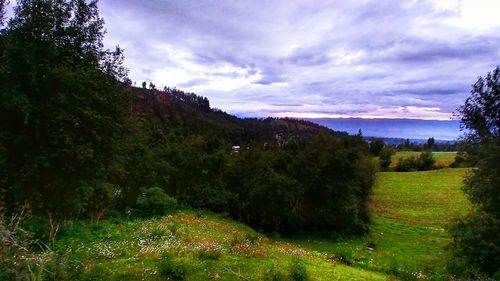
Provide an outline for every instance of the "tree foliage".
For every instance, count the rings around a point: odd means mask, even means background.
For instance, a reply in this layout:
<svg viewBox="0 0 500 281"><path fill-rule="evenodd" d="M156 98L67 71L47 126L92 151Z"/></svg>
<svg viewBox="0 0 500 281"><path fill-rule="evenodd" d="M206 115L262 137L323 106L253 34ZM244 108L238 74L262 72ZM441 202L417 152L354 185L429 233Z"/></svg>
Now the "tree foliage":
<svg viewBox="0 0 500 281"><path fill-rule="evenodd" d="M481 144L491 142L496 142L500 136L500 67L497 66L493 71L488 73L484 78L480 77L476 83L472 87L471 96L467 98L464 105L460 107L457 114L461 121L463 127L466 131L466 138L470 143L477 144Z"/></svg>
<svg viewBox="0 0 500 281"><path fill-rule="evenodd" d="M500 259L500 238L497 234L500 226L500 132L500 68L496 67L493 71L482 77L473 85L470 96L459 110L457 115L461 118L463 127L465 129L466 153L475 159L476 168L465 180L464 190L473 204L474 212L462 219L458 223L451 227L451 233L453 237L452 251L455 257L454 264L467 265L459 267L463 273L483 273L491 277L500 278Z"/></svg>
<svg viewBox="0 0 500 281"><path fill-rule="evenodd" d="M379 161L380 167L382 171L387 171L389 168L392 162L392 154L393 156L396 152L395 149L391 147L386 146L382 148L379 154Z"/></svg>
<svg viewBox="0 0 500 281"><path fill-rule="evenodd" d="M0 126L0 147L3 165L0 182L4 200L8 204L29 201L35 210L59 214L76 215L89 211L91 206L100 204L91 200L100 198L94 195L113 186L108 184L117 171L115 171L119 149L118 141L127 130L128 98L119 82L125 72L121 64L122 52L118 49L112 52L103 49L103 21L99 16L96 1L75 1L19 0L13 14L0 38L0 117L3 121Z"/></svg>
<svg viewBox="0 0 500 281"><path fill-rule="evenodd" d="M384 141L381 139L375 139L377 140L373 140L370 144L370 152L375 156L379 156L380 153L382 149L385 145Z"/></svg>

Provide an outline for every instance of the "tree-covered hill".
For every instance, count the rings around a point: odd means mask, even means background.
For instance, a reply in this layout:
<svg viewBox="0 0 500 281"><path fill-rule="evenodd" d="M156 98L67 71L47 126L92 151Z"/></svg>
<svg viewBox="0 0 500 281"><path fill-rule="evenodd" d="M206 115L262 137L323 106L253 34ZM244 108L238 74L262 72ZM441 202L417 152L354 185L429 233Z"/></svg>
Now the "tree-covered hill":
<svg viewBox="0 0 500 281"><path fill-rule="evenodd" d="M18 0L12 16L0 32L0 120L0 197L0 208L8 214L14 214L24 208L35 216L47 217L55 230L63 220L85 218L99 220L113 212L124 213L130 211L142 216L158 212L166 204L175 200L183 205L226 213L261 230L284 232L308 229L361 233L366 232L369 219L368 198L373 184L374 172L368 145L360 136L348 136L309 122L289 119L241 119L212 108L207 98L173 89L158 90L151 82L149 89L132 87L123 64L125 52L119 48L108 50L104 48L104 21L99 15L97 1L75 0Z"/></svg>
<svg viewBox="0 0 500 281"><path fill-rule="evenodd" d="M176 133L183 135L198 134L206 136L216 136L221 137L236 145L247 144L253 141L263 142L278 141L282 143L293 140L297 141L311 139L321 131L340 136L347 136L347 133L334 131L328 128L312 122L304 120L285 118L238 118L219 109L210 107L209 100L205 97L173 88L166 87L158 91L153 85L150 89L133 87L129 87L133 95L131 109L134 115L158 117L164 122L177 128Z"/></svg>

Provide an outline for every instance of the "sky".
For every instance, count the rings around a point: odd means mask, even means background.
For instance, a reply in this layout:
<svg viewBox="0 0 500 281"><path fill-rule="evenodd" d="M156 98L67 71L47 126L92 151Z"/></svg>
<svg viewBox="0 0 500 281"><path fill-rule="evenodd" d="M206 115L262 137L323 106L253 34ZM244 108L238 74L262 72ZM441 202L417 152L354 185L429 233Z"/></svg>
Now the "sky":
<svg viewBox="0 0 500 281"><path fill-rule="evenodd" d="M170 86L208 97L212 106L242 117L268 117L326 118L349 117L376 118L405 118L439 120L449 120L468 95L472 84L500 63L500 0L494 0L407 0L342 1L282 0L265 1L249 0L100 0L101 16L105 19L107 32L105 43L108 48L118 45L125 49L126 65L130 70L129 77L139 85L144 81L152 81L157 87Z"/></svg>

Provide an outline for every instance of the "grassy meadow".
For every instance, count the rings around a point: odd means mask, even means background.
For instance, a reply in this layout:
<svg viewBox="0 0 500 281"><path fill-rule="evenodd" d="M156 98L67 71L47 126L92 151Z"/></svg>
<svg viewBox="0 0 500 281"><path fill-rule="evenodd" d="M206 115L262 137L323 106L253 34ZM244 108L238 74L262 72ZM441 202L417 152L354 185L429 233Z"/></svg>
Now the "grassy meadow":
<svg viewBox="0 0 500 281"><path fill-rule="evenodd" d="M373 196L372 207L374 221L369 235L358 239L343 238L337 239L323 239L297 238L290 241L305 248L333 255L345 257L345 263L358 268L395 275L406 280L414 280L441 279L445 271L445 248L450 240L444 229L453 218L468 211L469 204L461 189L463 175L467 174L467 169L443 169L438 170L419 172L383 172L378 174Z"/></svg>
<svg viewBox="0 0 500 281"><path fill-rule="evenodd" d="M222 217L201 211L183 210L161 218L144 220L116 221L109 220L96 224L81 224L67 225L58 242L58 247L65 249L66 257L75 260L72 279L93 280L276 280L300 280L300 272L306 271L310 280L386 280L387 275L347 266L336 261L333 256L317 251L305 249L291 243L269 239L244 225Z"/></svg>
<svg viewBox="0 0 500 281"><path fill-rule="evenodd" d="M376 216L411 225L439 228L443 228L452 218L467 211L468 205L468 201L461 189L462 181L468 169L460 168L454 169L445 169L417 172L382 172L378 174L377 182L374 188L374 195L373 206Z"/></svg>

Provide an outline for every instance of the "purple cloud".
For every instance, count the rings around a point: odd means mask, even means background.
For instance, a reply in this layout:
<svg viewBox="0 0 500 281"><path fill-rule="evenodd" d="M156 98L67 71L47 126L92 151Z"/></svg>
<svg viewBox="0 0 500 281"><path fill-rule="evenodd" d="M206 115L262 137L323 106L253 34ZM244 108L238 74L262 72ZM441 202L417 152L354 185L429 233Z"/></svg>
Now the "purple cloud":
<svg viewBox="0 0 500 281"><path fill-rule="evenodd" d="M102 14L106 21L108 32L105 43L110 47L117 44L124 48L131 78L136 81L151 80L157 85L175 86L207 96L214 106L241 116L308 116L319 115L323 116L404 117L447 119L464 100L477 76L482 75L500 62L500 19L493 13L500 8L500 4L494 0L463 0L456 3L436 0L408 1L306 1L234 1L154 0L146 1L120 0L107 0L100 3ZM468 9L471 4L479 9Z"/></svg>

